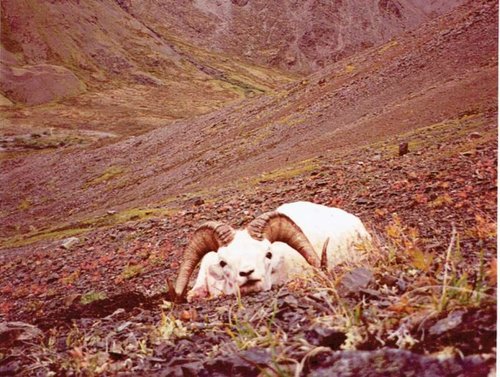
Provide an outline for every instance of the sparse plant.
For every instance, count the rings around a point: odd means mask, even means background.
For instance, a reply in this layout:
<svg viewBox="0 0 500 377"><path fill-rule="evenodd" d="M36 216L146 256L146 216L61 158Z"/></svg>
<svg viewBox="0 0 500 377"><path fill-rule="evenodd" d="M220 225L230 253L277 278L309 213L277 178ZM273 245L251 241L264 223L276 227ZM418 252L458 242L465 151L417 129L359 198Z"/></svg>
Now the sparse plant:
<svg viewBox="0 0 500 377"><path fill-rule="evenodd" d="M153 343L157 343L162 341L166 341L184 337L188 336L188 329L183 325L182 321L174 317L174 316L171 312L166 314L162 310L160 322L157 325L153 327L153 330L150 335L150 338Z"/></svg>
<svg viewBox="0 0 500 377"><path fill-rule="evenodd" d="M91 303L95 301L98 301L106 299L106 293L98 291L90 291L84 294L83 294L80 300L80 304L86 305Z"/></svg>
<svg viewBox="0 0 500 377"><path fill-rule="evenodd" d="M75 271L68 275L61 278L61 282L65 285L72 285L80 276L80 272L79 270L75 270Z"/></svg>
<svg viewBox="0 0 500 377"><path fill-rule="evenodd" d="M66 346L69 348L82 347L87 346L89 339L89 338L84 331L79 328L76 323L74 323L71 329L68 333L66 337Z"/></svg>
<svg viewBox="0 0 500 377"><path fill-rule="evenodd" d="M270 307L263 307L258 310L249 317L249 313L245 309L241 301L241 297L237 295L236 311L230 306L229 313L229 323L225 330L227 334L231 337L234 343L238 349L243 350L258 346L274 348L278 346L280 339L284 334L275 324L275 317L277 310L277 300L275 299Z"/></svg>
<svg viewBox="0 0 500 377"><path fill-rule="evenodd" d="M275 319L278 312L278 302L275 298L270 305L262 307L253 312L249 312L242 303L241 296L237 295L237 299L235 305L231 306L228 315L229 321L225 327L225 332L230 336L235 347L239 350L245 350L257 347L262 348L268 348L271 354L270 362L266 367L262 367L249 360L243 359L258 368L263 376L287 376L291 375L289 364L296 364L296 360L287 357L287 350L283 346L287 340L287 335L278 325Z"/></svg>
<svg viewBox="0 0 500 377"><path fill-rule="evenodd" d="M122 279L127 280L131 279L140 275L144 273L144 268L142 265L138 264L127 264L121 273L120 276Z"/></svg>

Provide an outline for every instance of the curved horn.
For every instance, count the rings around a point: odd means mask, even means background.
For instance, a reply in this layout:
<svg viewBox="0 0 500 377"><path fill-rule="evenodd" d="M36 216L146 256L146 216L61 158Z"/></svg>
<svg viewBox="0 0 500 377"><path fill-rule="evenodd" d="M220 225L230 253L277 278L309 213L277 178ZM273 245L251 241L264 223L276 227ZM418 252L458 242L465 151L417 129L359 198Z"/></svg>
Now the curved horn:
<svg viewBox="0 0 500 377"><path fill-rule="evenodd" d="M203 224L196 230L184 253L182 262L180 266L178 276L175 285L175 300L184 297L189 279L193 271L203 257L210 251L216 251L222 246L226 245L231 242L234 236L234 229L229 225L214 221L210 221Z"/></svg>
<svg viewBox="0 0 500 377"><path fill-rule="evenodd" d="M310 264L315 267L320 267L320 261L310 242L302 231L287 215L275 211L265 213L253 220L247 227L249 234L254 238L260 240L264 238L268 239L271 243L279 241L287 244L299 252L306 260Z"/></svg>

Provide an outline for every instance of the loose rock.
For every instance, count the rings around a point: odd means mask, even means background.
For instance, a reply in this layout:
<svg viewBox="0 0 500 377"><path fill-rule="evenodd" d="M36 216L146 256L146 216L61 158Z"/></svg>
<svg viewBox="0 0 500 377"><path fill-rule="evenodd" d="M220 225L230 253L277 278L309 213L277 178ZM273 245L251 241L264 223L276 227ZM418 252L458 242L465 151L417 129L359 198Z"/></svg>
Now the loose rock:
<svg viewBox="0 0 500 377"><path fill-rule="evenodd" d="M61 245L61 247L67 250L71 248L80 242L80 239L76 237L69 237L71 238L64 239Z"/></svg>

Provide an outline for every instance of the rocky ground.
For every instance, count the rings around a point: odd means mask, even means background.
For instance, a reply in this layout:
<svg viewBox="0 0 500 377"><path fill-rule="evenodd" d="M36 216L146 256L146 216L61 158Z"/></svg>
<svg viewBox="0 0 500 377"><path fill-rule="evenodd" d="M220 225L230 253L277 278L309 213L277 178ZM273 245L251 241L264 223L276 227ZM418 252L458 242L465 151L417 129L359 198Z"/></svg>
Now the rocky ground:
<svg viewBox="0 0 500 377"><path fill-rule="evenodd" d="M493 372L496 346L496 267L497 131L494 112L481 114L471 114L350 151L318 156L312 161L211 190L199 197L177 197L176 212L171 205L160 206L146 218L101 228L58 241L45 241L3 250L0 256L0 334L0 374L49 375L263 375L341 375L397 376L401 375L444 376L486 376ZM166 279L174 279L180 256L194 228L207 219L223 220L240 227L260 213L297 199L339 206L359 215L368 225L377 242L367 265L339 266L335 271L303 277L271 291L238 298L228 297L193 304L171 304L166 289ZM407 142L410 152L399 157L399 144Z"/></svg>

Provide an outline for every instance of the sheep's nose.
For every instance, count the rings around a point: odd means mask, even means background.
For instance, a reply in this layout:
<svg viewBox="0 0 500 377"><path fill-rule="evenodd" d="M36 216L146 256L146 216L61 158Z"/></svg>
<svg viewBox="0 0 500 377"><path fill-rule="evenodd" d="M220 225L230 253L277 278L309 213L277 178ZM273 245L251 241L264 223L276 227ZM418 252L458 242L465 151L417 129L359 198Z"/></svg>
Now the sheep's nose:
<svg viewBox="0 0 500 377"><path fill-rule="evenodd" d="M244 271L240 271L239 275L243 277L247 277L251 275L255 270L251 269L253 270Z"/></svg>

